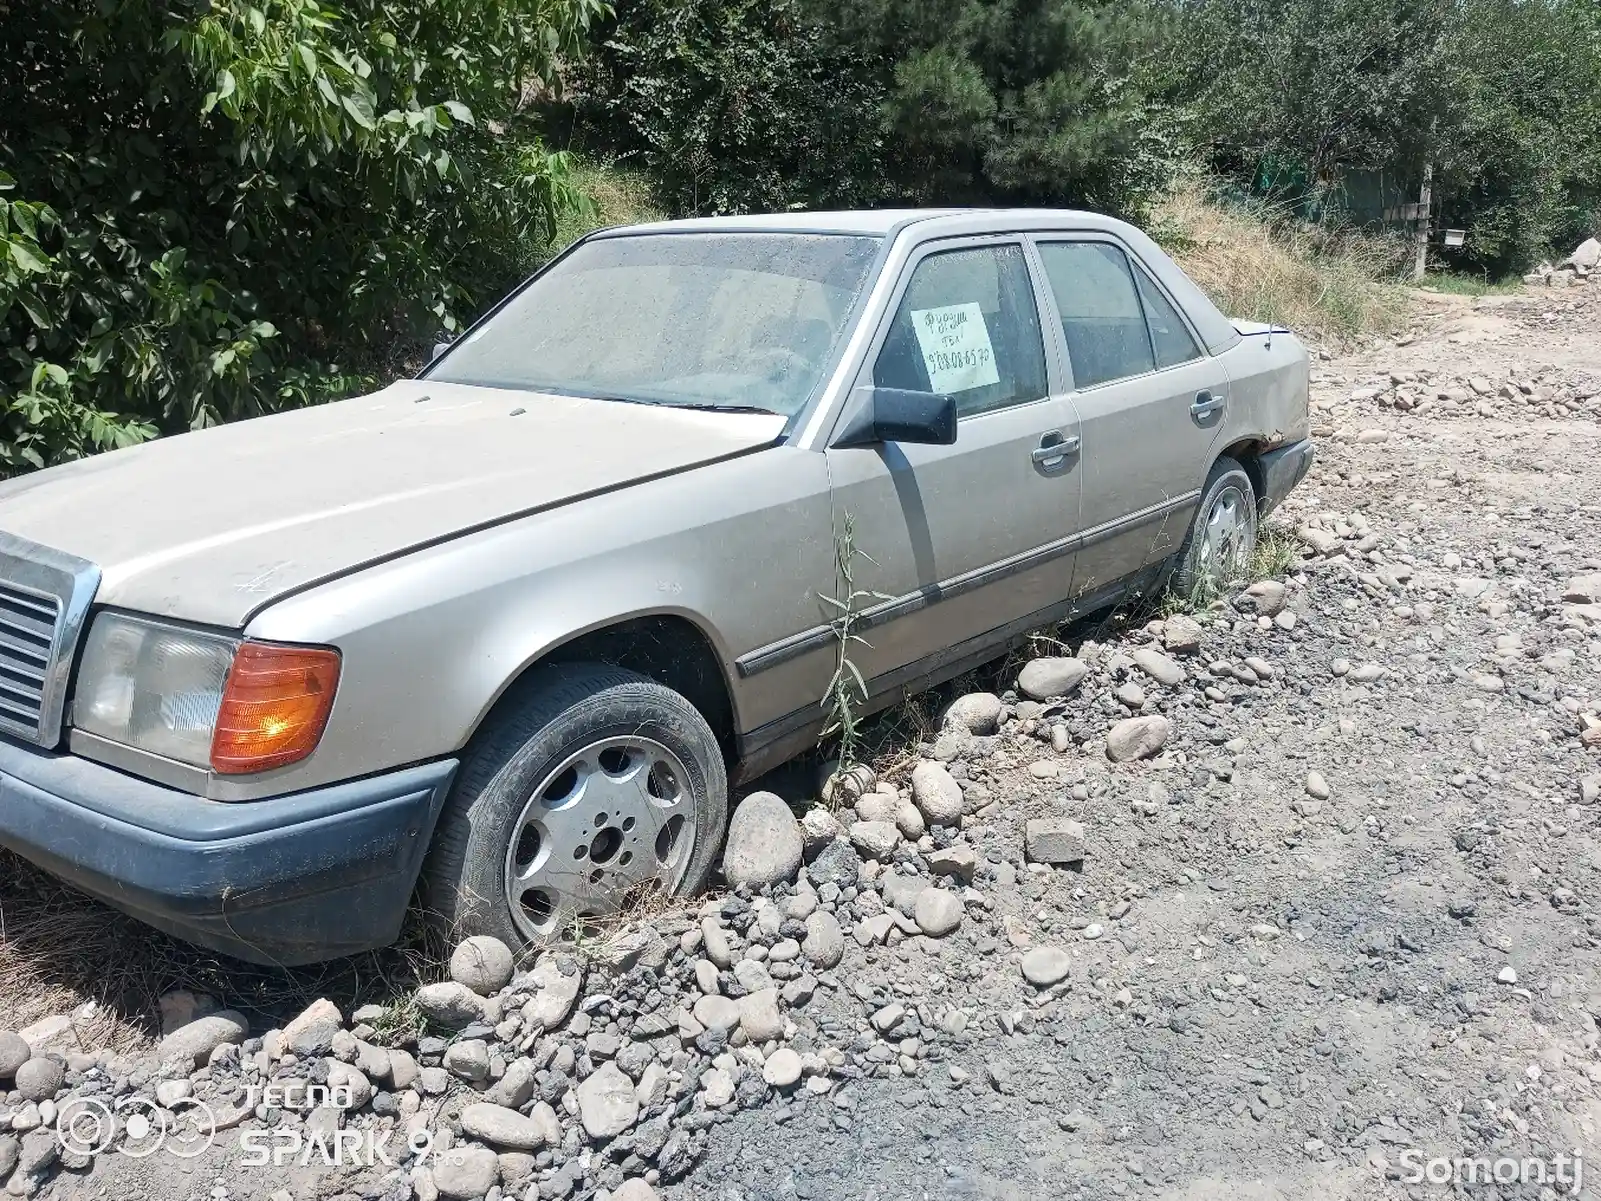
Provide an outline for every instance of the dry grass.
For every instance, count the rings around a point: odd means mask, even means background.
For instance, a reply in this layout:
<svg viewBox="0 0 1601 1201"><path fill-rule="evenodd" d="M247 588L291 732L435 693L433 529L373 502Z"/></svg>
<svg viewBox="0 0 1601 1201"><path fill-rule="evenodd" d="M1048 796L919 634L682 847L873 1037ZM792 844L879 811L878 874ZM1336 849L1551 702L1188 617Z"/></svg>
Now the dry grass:
<svg viewBox="0 0 1601 1201"><path fill-rule="evenodd" d="M1231 317L1282 324L1299 333L1335 340L1395 332L1404 326L1408 313L1407 293L1397 277L1406 250L1396 241L1345 229L1306 225L1281 208L1262 202L1243 207L1223 207L1203 186L1193 183L1182 186L1152 210L1151 232L1199 286Z"/></svg>
<svg viewBox="0 0 1601 1201"><path fill-rule="evenodd" d="M592 208L587 212L566 214L559 221L550 245L552 255L565 248L578 238L596 229L612 226L660 220L665 216L652 202L648 180L643 175L615 165L596 163L579 158L573 167L573 184L590 199Z"/></svg>
<svg viewBox="0 0 1601 1201"><path fill-rule="evenodd" d="M207 994L249 1016L256 1030L282 1024L318 997L327 997L348 1010L369 1001L394 1007L397 1025L406 1022L405 1004L418 984L440 978L440 964L446 952L425 933L420 922L409 923L407 936L394 948L299 969L275 969L244 963L170 938L75 891L8 852L0 851L0 1023L17 1030L49 1016L71 1014L93 1001L92 1009L73 1028L79 1049L129 1051L148 1044L160 1034L158 1000L164 993L180 987Z"/></svg>

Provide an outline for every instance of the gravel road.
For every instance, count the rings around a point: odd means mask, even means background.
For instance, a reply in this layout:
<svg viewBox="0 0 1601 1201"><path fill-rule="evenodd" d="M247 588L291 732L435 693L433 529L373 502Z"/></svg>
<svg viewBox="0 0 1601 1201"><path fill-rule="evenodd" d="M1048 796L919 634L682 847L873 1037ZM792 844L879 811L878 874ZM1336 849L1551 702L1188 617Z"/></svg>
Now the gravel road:
<svg viewBox="0 0 1601 1201"><path fill-rule="evenodd" d="M202 1004L145 1058L75 1053L23 1070L0 1106L0 1173L10 1194L137 1201L328 1198L651 1201L904 1201L1138 1197L1169 1201L1568 1196L1592 1151L1600 1190L1601 976L1596 948L1601 765L1601 285L1474 302L1439 297L1412 337L1316 364L1313 388L1319 466L1273 522L1297 550L1286 572L1192 615L1097 628L959 711L833 824L819 815L739 849L740 870L774 875L671 914L589 956L548 955L517 970L491 946L414 999L435 1028L411 1038L377 1010L344 1014L325 1002L260 1037ZM202 1100L229 1123L226 1136L196 1160L51 1150L50 1117L87 1098L150 1097L168 1114ZM433 1159L363 1167L241 1166L234 1129L271 1128L432 1139ZM349 1085L339 1112L260 1102L264 1085Z"/></svg>

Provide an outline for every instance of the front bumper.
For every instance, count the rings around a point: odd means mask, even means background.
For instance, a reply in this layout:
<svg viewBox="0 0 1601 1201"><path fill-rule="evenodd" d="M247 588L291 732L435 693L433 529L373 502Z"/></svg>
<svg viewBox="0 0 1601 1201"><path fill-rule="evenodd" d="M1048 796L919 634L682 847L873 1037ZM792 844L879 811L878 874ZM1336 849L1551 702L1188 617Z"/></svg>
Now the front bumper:
<svg viewBox="0 0 1601 1201"><path fill-rule="evenodd" d="M444 760L331 787L255 801L217 802L178 792L72 755L47 752L0 739L0 844L80 889L170 934L251 962L285 966L315 962L386 945L396 939L457 762Z"/></svg>
<svg viewBox="0 0 1601 1201"><path fill-rule="evenodd" d="M1306 476L1315 459L1314 445L1308 438L1262 454L1257 459L1262 475L1262 495L1260 499L1260 516L1264 517L1271 513Z"/></svg>

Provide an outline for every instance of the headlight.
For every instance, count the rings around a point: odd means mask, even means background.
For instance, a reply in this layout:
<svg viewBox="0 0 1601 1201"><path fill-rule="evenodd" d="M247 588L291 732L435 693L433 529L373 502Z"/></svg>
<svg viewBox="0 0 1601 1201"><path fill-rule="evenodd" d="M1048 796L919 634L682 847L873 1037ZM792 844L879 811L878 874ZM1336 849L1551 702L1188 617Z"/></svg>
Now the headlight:
<svg viewBox="0 0 1601 1201"><path fill-rule="evenodd" d="M74 725L87 733L181 762L230 774L260 771L301 760L316 748L331 710L340 667L339 654L330 648L285 646L256 642L108 612L97 616L86 640L76 691Z"/></svg>

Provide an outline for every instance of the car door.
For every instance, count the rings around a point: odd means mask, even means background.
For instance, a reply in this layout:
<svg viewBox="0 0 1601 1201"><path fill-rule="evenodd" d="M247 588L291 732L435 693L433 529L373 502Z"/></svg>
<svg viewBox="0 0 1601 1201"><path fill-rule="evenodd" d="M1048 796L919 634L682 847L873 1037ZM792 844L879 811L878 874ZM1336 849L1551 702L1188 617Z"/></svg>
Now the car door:
<svg viewBox="0 0 1601 1201"><path fill-rule="evenodd" d="M887 444L827 449L836 540L849 528L855 588L871 595L858 599L864 645L851 648L852 659L878 692L928 676L993 644L1030 616L1066 600L1070 592L1073 535L1079 526L1078 419L1066 389L1053 332L1042 331L1038 275L1023 239L990 237L932 242L909 260L857 384L954 394L958 416L956 441L947 446Z"/></svg>
<svg viewBox="0 0 1601 1201"><path fill-rule="evenodd" d="M1073 592L1084 608L1111 594L1122 579L1178 551L1217 447L1227 401L1228 375L1219 360L1207 355L1179 309L1132 254L1106 234L1040 235L1035 244L1073 379L1073 394L1080 423L1083 539L1077 557Z"/></svg>

